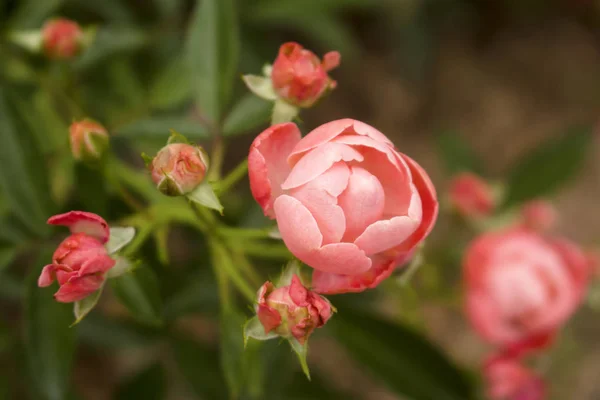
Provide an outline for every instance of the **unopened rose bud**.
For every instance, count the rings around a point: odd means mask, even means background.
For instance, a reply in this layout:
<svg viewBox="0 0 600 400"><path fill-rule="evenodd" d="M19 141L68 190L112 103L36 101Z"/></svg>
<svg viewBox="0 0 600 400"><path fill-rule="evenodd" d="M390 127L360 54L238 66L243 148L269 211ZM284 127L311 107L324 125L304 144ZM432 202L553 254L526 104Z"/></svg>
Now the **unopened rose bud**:
<svg viewBox="0 0 600 400"><path fill-rule="evenodd" d="M489 398L493 400L541 400L545 398L545 385L542 379L533 372L520 364L519 360L500 356L493 356L485 363L483 372L486 383Z"/></svg>
<svg viewBox="0 0 600 400"><path fill-rule="evenodd" d="M556 224L558 217L558 213L552 204L543 200L533 200L524 205L521 210L521 216L523 225L527 228L543 232L551 230Z"/></svg>
<svg viewBox="0 0 600 400"><path fill-rule="evenodd" d="M152 178L158 189L163 193L169 196L178 196L187 194L191 192L199 185L203 182L208 168L208 158L201 147L183 143L171 143L162 148L158 153L149 166L152 174Z"/></svg>
<svg viewBox="0 0 600 400"><path fill-rule="evenodd" d="M465 172L454 177L450 182L448 195L450 203L453 209L463 216L473 218L488 216L493 212L496 207L496 203L493 189L491 185L475 174Z"/></svg>
<svg viewBox="0 0 600 400"><path fill-rule="evenodd" d="M315 329L324 325L334 313L328 300L304 287L297 275L293 275L290 285L277 288L270 282L266 282L260 289L258 295L257 316L264 329L266 334L272 332L286 338L295 337L302 346Z"/></svg>
<svg viewBox="0 0 600 400"><path fill-rule="evenodd" d="M324 55L323 62L312 52L293 42L283 44L280 48L279 53L272 67L271 77L273 86L279 97L292 104L299 107L310 107L329 89L335 88L336 82L329 77L327 72L337 67L340 63L340 52L330 52Z"/></svg>
<svg viewBox="0 0 600 400"><path fill-rule="evenodd" d="M100 159L107 149L109 145L109 136L107 131L101 124L89 119L83 119L85 120L73 122L69 129L72 154L76 160L89 161L94 161Z"/></svg>
<svg viewBox="0 0 600 400"><path fill-rule="evenodd" d="M76 22L62 18L47 21L42 29L42 47L45 53L49 58L60 59L68 59L78 54L82 48L84 40L84 34L81 28Z"/></svg>

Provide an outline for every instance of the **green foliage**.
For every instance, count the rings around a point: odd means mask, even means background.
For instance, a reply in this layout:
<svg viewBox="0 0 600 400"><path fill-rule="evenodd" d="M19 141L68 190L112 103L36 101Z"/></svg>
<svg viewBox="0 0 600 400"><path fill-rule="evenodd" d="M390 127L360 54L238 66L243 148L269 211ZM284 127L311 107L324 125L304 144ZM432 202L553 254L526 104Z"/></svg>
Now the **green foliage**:
<svg viewBox="0 0 600 400"><path fill-rule="evenodd" d="M133 317L143 323L155 326L162 325L162 304L158 282L156 275L150 268L142 266L130 272L110 280L111 286L121 301L130 311Z"/></svg>
<svg viewBox="0 0 600 400"><path fill-rule="evenodd" d="M483 172L483 164L469 144L464 140L455 132L449 131L441 133L437 137L437 147L441 158L444 164L445 170L449 175L453 175L459 172L468 171L480 174Z"/></svg>
<svg viewBox="0 0 600 400"><path fill-rule="evenodd" d="M159 364L154 364L143 370L121 383L116 393L115 400L130 400L134 399L155 400L164 400L166 393L166 375L163 367Z"/></svg>

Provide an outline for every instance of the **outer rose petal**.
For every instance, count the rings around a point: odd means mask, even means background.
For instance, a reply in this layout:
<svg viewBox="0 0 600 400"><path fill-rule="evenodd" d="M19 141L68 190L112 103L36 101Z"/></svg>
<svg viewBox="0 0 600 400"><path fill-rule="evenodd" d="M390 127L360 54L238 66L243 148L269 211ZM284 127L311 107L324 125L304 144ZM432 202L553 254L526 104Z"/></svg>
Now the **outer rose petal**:
<svg viewBox="0 0 600 400"><path fill-rule="evenodd" d="M287 158L291 151L301 138L301 133L294 123L284 123L272 126L256 137L251 146L248 158L248 165L250 185L253 196L263 209L264 214L274 219L274 214L272 209L274 200L282 193L281 185L288 175L291 169L287 163Z"/></svg>
<svg viewBox="0 0 600 400"><path fill-rule="evenodd" d="M278 311L266 305L260 304L258 306L257 315L259 320L264 328L265 334L267 334L281 325L282 319Z"/></svg>
<svg viewBox="0 0 600 400"><path fill-rule="evenodd" d="M554 249L566 263L571 274L576 284L577 296L581 299L585 294L591 274L589 260L580 248L573 243L565 239L559 238L549 240Z"/></svg>
<svg viewBox="0 0 600 400"><path fill-rule="evenodd" d="M114 259L107 255L98 255L93 258L91 258L85 261L78 272L80 276L98 273L102 273L106 272L112 268L116 263Z"/></svg>
<svg viewBox="0 0 600 400"><path fill-rule="evenodd" d="M54 296L57 301L65 303L74 302L81 300L99 289L104 281L104 276L98 275L87 275L83 277L74 276L67 282L61 286Z"/></svg>
<svg viewBox="0 0 600 400"><path fill-rule="evenodd" d="M45 287L49 286L54 282L55 278L55 271L54 273L55 266L54 264L50 264L43 267L40 277L38 279L38 287Z"/></svg>
<svg viewBox="0 0 600 400"><path fill-rule="evenodd" d="M107 243L110 235L108 224L104 219L97 215L92 213L81 211L72 211L62 214L56 215L48 219L47 224L68 226L72 233L83 233L96 238L102 243Z"/></svg>

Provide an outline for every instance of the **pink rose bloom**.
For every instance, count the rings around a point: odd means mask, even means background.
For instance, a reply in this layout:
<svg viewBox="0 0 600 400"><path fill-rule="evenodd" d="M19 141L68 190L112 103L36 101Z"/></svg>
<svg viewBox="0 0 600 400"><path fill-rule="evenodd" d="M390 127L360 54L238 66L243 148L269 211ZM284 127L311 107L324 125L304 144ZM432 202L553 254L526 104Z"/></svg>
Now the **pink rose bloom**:
<svg viewBox="0 0 600 400"><path fill-rule="evenodd" d="M51 264L45 266L38 280L38 286L47 287L57 280L60 286L54 296L57 301L66 303L79 301L99 289L105 280L105 273L115 265L115 260L108 255L104 245L108 242L109 236L108 224L102 218L95 214L81 211L72 211L67 213L54 216L48 220L48 224L69 226L72 234L61 243L54 253Z"/></svg>
<svg viewBox="0 0 600 400"><path fill-rule="evenodd" d="M451 180L449 188L449 200L453 208L460 214L467 217L472 217L476 218L491 215L496 206L492 189L488 183L476 175L468 172L464 172L457 175Z"/></svg>
<svg viewBox="0 0 600 400"><path fill-rule="evenodd" d="M284 43L280 48L279 54L273 65L271 76L273 86L278 95L289 103L301 107L310 107L322 96L327 89L333 89L337 83L329 78L327 72L339 66L340 60L340 54L335 51L325 54L322 62L315 54L295 42Z"/></svg>
<svg viewBox="0 0 600 400"><path fill-rule="evenodd" d="M555 226L558 219L558 213L552 204L544 200L533 200L522 206L521 214L522 223L524 227L541 232L545 232L550 230Z"/></svg>
<svg viewBox="0 0 600 400"><path fill-rule="evenodd" d="M207 158L201 147L191 145L182 143L173 143L167 145L160 150L149 166L152 173L152 179L162 193L171 196L177 196L187 194L192 191L204 180L208 166Z"/></svg>
<svg viewBox="0 0 600 400"><path fill-rule="evenodd" d="M251 146L248 160L250 184L253 195L267 216L276 220L283 240L291 252L303 262L315 269L312 284L315 291L325 293L359 292L376 286L397 267L409 259L417 246L431 231L438 213L438 204L435 190L426 172L415 162L404 154L397 152L387 137L372 127L356 120L344 119L322 125L303 138L295 123L286 123L272 126L257 137Z"/></svg>
<svg viewBox="0 0 600 400"><path fill-rule="evenodd" d="M589 261L577 246L564 239L550 239L526 229L514 229L506 231L486 233L475 240L467 250L464 261L464 278L466 289L466 312L473 325L482 337L492 343L504 347L516 356L530 350L542 348L550 344L554 334L574 312L581 302L587 287L589 271Z"/></svg>
<svg viewBox="0 0 600 400"><path fill-rule="evenodd" d="M85 119L81 121L76 121L72 123L69 129L70 143L73 156L76 160L94 160L99 159L108 147L109 139L108 133L102 125L90 119Z"/></svg>
<svg viewBox="0 0 600 400"><path fill-rule="evenodd" d="M484 375L486 382L488 395L491 400L541 400L545 398L545 386L543 380L514 359L503 357L493 357L484 365Z"/></svg>
<svg viewBox="0 0 600 400"><path fill-rule="evenodd" d="M42 44L44 51L48 57L56 59L66 59L75 56L81 49L81 45L83 38L83 33L80 27L76 22L62 18L51 20L45 23L42 29Z"/></svg>
<svg viewBox="0 0 600 400"><path fill-rule="evenodd" d="M274 332L283 337L295 337L302 346L315 329L321 327L329 320L333 313L332 308L328 300L304 287L298 277L294 275L289 286L277 288L270 282L266 282L259 290L258 294L257 315L259 320L264 327L265 333Z"/></svg>

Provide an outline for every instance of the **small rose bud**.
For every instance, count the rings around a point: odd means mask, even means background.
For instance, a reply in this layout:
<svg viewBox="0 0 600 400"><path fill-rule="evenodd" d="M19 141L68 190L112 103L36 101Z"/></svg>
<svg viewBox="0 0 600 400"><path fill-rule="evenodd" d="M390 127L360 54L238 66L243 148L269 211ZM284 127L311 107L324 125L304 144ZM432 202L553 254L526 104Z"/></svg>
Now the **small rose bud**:
<svg viewBox="0 0 600 400"><path fill-rule="evenodd" d="M69 130L72 154L76 160L93 161L100 159L108 148L109 144L109 136L107 131L101 124L89 119L84 120L72 123Z"/></svg>
<svg viewBox="0 0 600 400"><path fill-rule="evenodd" d="M295 337L302 346L315 329L324 325L332 315L333 311L328 300L304 287L297 275L293 275L290 285L277 288L270 282L266 282L260 289L258 295L257 316L266 333L274 332L285 338Z"/></svg>
<svg viewBox="0 0 600 400"><path fill-rule="evenodd" d="M486 381L488 395L490 399L497 400L542 400L545 396L545 385L542 379L533 372L520 364L518 360L501 356L494 356L488 360L485 364L483 373Z"/></svg>
<svg viewBox="0 0 600 400"><path fill-rule="evenodd" d="M521 210L521 216L523 225L527 228L542 232L550 231L556 224L558 217L558 213L552 204L543 200L533 200L524 205Z"/></svg>
<svg viewBox="0 0 600 400"><path fill-rule="evenodd" d="M476 175L468 172L464 172L454 177L450 182L448 195L451 206L461 215L467 217L476 218L490 215L495 210L496 204L492 187L485 181Z"/></svg>
<svg viewBox="0 0 600 400"><path fill-rule="evenodd" d="M49 58L58 59L67 59L73 57L79 53L82 47L84 40L84 34L81 28L76 22L62 18L47 21L42 29L42 46L45 53Z"/></svg>
<svg viewBox="0 0 600 400"><path fill-rule="evenodd" d="M280 48L279 54L273 65L271 75L273 87L279 96L293 105L306 108L311 106L329 89L335 88L336 82L329 77L327 72L340 65L340 52L330 52L324 55L323 62L312 52L293 42L283 44Z"/></svg>
<svg viewBox="0 0 600 400"><path fill-rule="evenodd" d="M193 191L204 180L208 166L208 158L201 147L183 143L171 143L162 148L158 153L149 166L152 174L152 178L158 189L163 193L169 196L178 196L187 194Z"/></svg>

